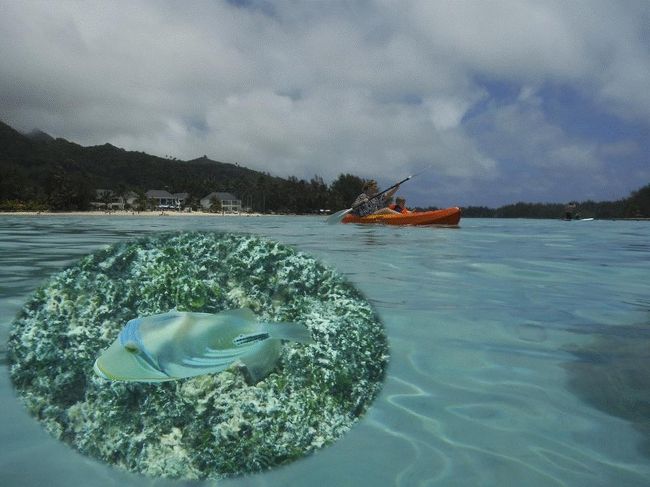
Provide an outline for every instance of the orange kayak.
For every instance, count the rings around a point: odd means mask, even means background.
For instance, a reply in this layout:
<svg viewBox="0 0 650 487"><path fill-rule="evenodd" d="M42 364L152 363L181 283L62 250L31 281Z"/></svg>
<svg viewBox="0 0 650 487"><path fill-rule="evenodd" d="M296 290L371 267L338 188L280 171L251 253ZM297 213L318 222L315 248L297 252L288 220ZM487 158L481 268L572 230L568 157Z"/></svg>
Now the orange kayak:
<svg viewBox="0 0 650 487"><path fill-rule="evenodd" d="M452 208L423 212L415 212L407 214L392 214L372 215L361 217L349 213L342 219L342 223L378 224L401 225L431 225L435 224L442 225L456 225L460 222L461 210L457 206Z"/></svg>

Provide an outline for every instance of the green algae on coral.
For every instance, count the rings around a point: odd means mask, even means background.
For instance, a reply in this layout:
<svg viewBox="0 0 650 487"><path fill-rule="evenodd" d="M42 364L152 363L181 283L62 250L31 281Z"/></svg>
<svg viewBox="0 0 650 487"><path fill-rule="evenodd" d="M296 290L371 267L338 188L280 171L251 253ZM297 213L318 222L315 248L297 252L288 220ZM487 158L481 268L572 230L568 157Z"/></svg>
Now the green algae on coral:
<svg viewBox="0 0 650 487"><path fill-rule="evenodd" d="M387 344L381 322L361 294L331 268L291 248L258 237L229 234L185 233L147 238L136 242L119 244L93 254L56 275L32 296L12 325L9 347L12 380L27 408L51 434L85 454L121 468L154 476L191 479L216 478L259 471L297 459L337 440L364 413L380 389L387 360ZM242 372L236 365L221 373L159 384L106 382L93 373L94 358L115 338L129 318L175 310L213 313L241 307L250 307L262 320L300 322L309 328L315 341L313 345L285 344L277 369L258 384L248 385Z"/></svg>

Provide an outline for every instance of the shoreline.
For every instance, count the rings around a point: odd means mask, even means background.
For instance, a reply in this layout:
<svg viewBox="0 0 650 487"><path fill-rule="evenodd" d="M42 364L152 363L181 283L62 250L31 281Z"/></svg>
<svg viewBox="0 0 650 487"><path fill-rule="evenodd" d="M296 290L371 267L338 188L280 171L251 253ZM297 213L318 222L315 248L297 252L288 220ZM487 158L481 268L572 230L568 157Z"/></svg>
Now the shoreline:
<svg viewBox="0 0 650 487"><path fill-rule="evenodd" d="M66 212L36 211L18 211L14 212L4 211L0 211L0 217L7 216L36 217L48 217L59 216L66 217L70 216L93 217L165 217L169 216L174 217L210 217L215 218L224 217L228 218L233 217L275 217L280 216L285 217L300 216L325 217L328 215L306 214L302 215L298 214L274 214L252 213L214 213L197 211L191 212L161 211L144 211L138 212L118 210L114 210L109 212L103 211L70 211ZM628 218L597 218L594 220L605 221L650 221L650 218L640 217L630 217ZM520 218L488 217L476 217L466 216L462 219L486 218L484 219L504 219L508 220ZM560 220L553 218L530 218L537 220Z"/></svg>
<svg viewBox="0 0 650 487"><path fill-rule="evenodd" d="M12 212L0 211L0 216L34 216L38 217L43 216L47 217L52 216L83 216L106 217L158 217L165 216L178 217L259 217L278 216L278 215L255 213L213 213L197 211L191 212L161 211L143 211L139 212L133 211L114 210L109 212L105 211L71 211L65 212L35 211L22 211Z"/></svg>

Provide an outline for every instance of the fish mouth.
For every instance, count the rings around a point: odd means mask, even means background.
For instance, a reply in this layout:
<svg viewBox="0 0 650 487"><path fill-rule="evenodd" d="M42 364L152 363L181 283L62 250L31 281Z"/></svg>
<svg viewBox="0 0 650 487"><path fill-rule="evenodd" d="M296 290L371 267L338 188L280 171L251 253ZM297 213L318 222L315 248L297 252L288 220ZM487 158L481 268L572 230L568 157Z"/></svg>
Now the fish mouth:
<svg viewBox="0 0 650 487"><path fill-rule="evenodd" d="M94 371L97 375L103 379L113 381L129 381L130 379L124 377L120 377L110 373L103 369L102 368L99 362L99 357L95 362L93 367Z"/></svg>
<svg viewBox="0 0 650 487"><path fill-rule="evenodd" d="M162 377L141 377L137 378L118 376L107 371L101 367L99 358L95 360L93 368L94 372L100 377L105 380L114 381L141 382L162 382L171 380L175 379L166 374Z"/></svg>
<svg viewBox="0 0 650 487"><path fill-rule="evenodd" d="M101 377L103 379L110 380L114 380L114 378L109 376L106 372L103 371L101 366L99 364L99 359L98 359L96 360L95 361L95 365L93 365L93 369L97 375Z"/></svg>

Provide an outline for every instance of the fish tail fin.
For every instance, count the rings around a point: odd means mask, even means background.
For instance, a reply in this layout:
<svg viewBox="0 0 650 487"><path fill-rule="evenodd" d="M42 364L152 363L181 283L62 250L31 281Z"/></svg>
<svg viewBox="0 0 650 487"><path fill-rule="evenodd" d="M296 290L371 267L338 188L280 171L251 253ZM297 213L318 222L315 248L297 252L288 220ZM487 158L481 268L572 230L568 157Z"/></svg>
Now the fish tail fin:
<svg viewBox="0 0 650 487"><path fill-rule="evenodd" d="M264 330L268 333L270 338L280 339L292 341L307 344L315 343L307 327L301 324L285 322L276 322L272 323L264 323Z"/></svg>

